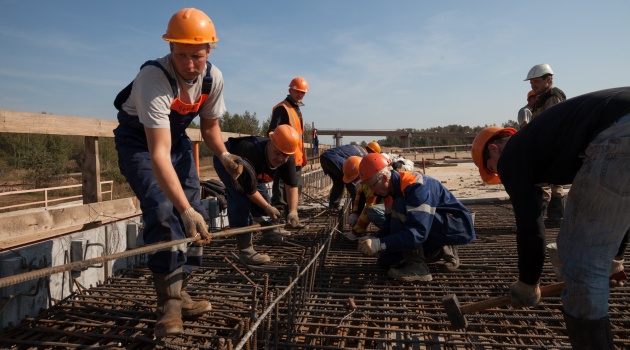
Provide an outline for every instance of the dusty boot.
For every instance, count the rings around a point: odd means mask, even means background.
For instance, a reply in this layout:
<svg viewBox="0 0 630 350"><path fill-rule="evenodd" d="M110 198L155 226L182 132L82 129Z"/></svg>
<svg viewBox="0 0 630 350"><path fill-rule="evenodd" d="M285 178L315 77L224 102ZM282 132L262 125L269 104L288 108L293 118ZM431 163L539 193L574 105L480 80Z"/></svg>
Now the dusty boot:
<svg viewBox="0 0 630 350"><path fill-rule="evenodd" d="M238 255L246 264L255 265L259 265L267 263L271 260L269 256L265 254L261 254L255 251L253 246L252 239L253 234L250 232L242 234L236 236L237 247L239 251Z"/></svg>
<svg viewBox="0 0 630 350"><path fill-rule="evenodd" d="M443 270L452 272L457 270L459 268L460 262L458 255L457 246L445 245L443 248L444 253L443 257L444 263L439 264Z"/></svg>
<svg viewBox="0 0 630 350"><path fill-rule="evenodd" d="M261 243L271 245L281 244L284 240L284 236L275 232L272 230L270 231L263 231L262 236Z"/></svg>
<svg viewBox="0 0 630 350"><path fill-rule="evenodd" d="M552 196L550 200L549 204L547 208L547 216L548 220L553 221L559 221L563 218L564 208L564 197Z"/></svg>
<svg viewBox="0 0 630 350"><path fill-rule="evenodd" d="M267 232L271 232L284 237L289 237L293 233L280 227L277 227L272 230L264 231Z"/></svg>
<svg viewBox="0 0 630 350"><path fill-rule="evenodd" d="M432 281L432 276L425 261L423 249L422 247L409 251L403 252L403 258L405 262L403 266L399 268L391 267L388 272L388 276L402 282L413 282L417 281L424 282Z"/></svg>
<svg viewBox="0 0 630 350"><path fill-rule="evenodd" d="M185 273L184 274L181 293L182 299L182 317L197 317L203 314L212 310L211 304L209 301L205 300L194 301L186 291L185 293L185 289L188 283L189 275Z"/></svg>
<svg viewBox="0 0 630 350"><path fill-rule="evenodd" d="M155 336L158 338L175 335L183 334L182 307L182 298L181 293L183 280L182 269L180 268L168 274L153 274L153 278L157 297L157 305L156 312L158 316L154 331Z"/></svg>

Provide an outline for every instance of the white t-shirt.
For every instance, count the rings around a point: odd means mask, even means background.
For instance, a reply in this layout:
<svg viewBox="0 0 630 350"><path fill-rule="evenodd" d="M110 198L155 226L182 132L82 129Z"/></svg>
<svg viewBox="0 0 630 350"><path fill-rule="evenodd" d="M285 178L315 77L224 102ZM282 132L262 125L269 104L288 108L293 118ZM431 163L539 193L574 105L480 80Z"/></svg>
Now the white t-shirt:
<svg viewBox="0 0 630 350"><path fill-rule="evenodd" d="M122 109L130 115L137 115L144 126L150 128L170 128L169 115L171 111L170 107L174 99L172 89L168 79L161 69L151 65L146 65L135 77L131 93L126 102L122 105ZM213 64L210 73L213 80L212 86L209 96L199 109L200 118L213 119L221 117L226 111L223 95L223 82L222 72ZM193 104L201 95L202 84L207 69L206 67L193 85L189 85L180 76L176 74L171 62L170 54L156 60L168 71L172 78L176 78L178 89L178 97L183 103Z"/></svg>

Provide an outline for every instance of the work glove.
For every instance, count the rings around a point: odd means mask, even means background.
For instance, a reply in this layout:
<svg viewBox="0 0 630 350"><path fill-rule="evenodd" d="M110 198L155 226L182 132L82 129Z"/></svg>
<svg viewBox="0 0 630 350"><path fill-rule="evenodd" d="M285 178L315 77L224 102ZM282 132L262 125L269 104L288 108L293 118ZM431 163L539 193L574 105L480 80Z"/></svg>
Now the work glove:
<svg viewBox="0 0 630 350"><path fill-rule="evenodd" d="M610 273L609 284L611 288L618 287L623 287L628 280L628 278L624 270L624 264L623 266L624 260L622 259L614 259L611 266Z"/></svg>
<svg viewBox="0 0 630 350"><path fill-rule="evenodd" d="M235 180L240 176L243 170L243 165L236 162L240 157L236 155L230 153L226 151L222 153L219 157L219 159L231 177Z"/></svg>
<svg viewBox="0 0 630 350"><path fill-rule="evenodd" d="M528 307L537 305L540 300L541 296L541 292L538 284L534 285L529 285L522 282L519 280L512 284L510 288L511 298L511 302L512 306L517 308Z"/></svg>
<svg viewBox="0 0 630 350"><path fill-rule="evenodd" d="M358 220L358 215L355 213L353 213L349 215L346 220L349 226L352 227L355 225Z"/></svg>
<svg viewBox="0 0 630 350"><path fill-rule="evenodd" d="M195 211L193 207L190 207L180 214L186 232L186 236L190 238L199 236L202 238L199 240L194 242L193 245L201 246L210 243L212 236L208 233L206 223L202 215L196 211Z"/></svg>
<svg viewBox="0 0 630 350"><path fill-rule="evenodd" d="M273 222L277 222L281 215L278 209L268 204L266 208L264 210L266 214L270 217Z"/></svg>
<svg viewBox="0 0 630 350"><path fill-rule="evenodd" d="M358 250L362 253L368 256L376 256L378 252L386 249L385 243L380 242L380 239L376 238L369 238L364 240L360 240L358 246Z"/></svg>
<svg viewBox="0 0 630 350"><path fill-rule="evenodd" d="M299 225L299 218L298 214L296 210L292 210L287 216L287 223L290 227L295 228L297 228Z"/></svg>

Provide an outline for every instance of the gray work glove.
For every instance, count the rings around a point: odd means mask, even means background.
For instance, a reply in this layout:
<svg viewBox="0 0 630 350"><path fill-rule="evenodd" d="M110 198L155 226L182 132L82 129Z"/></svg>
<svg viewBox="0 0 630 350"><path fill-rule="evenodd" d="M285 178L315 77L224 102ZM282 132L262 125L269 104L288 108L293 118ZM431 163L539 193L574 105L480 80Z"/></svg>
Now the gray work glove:
<svg viewBox="0 0 630 350"><path fill-rule="evenodd" d="M295 228L297 228L299 225L299 218L298 214L296 210L292 210L287 216L287 223L290 227Z"/></svg>
<svg viewBox="0 0 630 350"><path fill-rule="evenodd" d="M628 278L624 270L624 259L613 259L613 262L611 266L610 273L609 284L611 288L618 287L622 287L627 283Z"/></svg>
<svg viewBox="0 0 630 350"><path fill-rule="evenodd" d="M186 236L190 238L193 237L199 236L202 238L192 244L200 246L207 244L211 241L212 236L208 233L206 223L202 215L196 211L195 211L193 207L190 207L180 214L186 232Z"/></svg>
<svg viewBox="0 0 630 350"><path fill-rule="evenodd" d="M266 208L264 210L267 215L271 218L273 222L277 222L281 215L278 209L268 204Z"/></svg>
<svg viewBox="0 0 630 350"><path fill-rule="evenodd" d="M380 242L380 239L376 238L367 238L359 241L358 246L358 250L365 255L370 256L376 256L378 252L386 249L385 243Z"/></svg>
<svg viewBox="0 0 630 350"><path fill-rule="evenodd" d="M528 307L537 305L540 300L541 296L541 292L538 284L534 285L529 285L522 282L518 280L511 285L510 289L512 306L517 308Z"/></svg>
<svg viewBox="0 0 630 350"><path fill-rule="evenodd" d="M235 180L240 176L243 170L243 165L236 162L240 157L236 155L230 153L226 151L222 153L219 157L219 159L231 177Z"/></svg>

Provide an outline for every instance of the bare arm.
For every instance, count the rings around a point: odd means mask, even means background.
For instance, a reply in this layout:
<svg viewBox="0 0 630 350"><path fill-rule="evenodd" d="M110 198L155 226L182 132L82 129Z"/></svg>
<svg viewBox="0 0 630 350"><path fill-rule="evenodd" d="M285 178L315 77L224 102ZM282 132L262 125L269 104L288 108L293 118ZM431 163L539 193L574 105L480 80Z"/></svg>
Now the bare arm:
<svg viewBox="0 0 630 350"><path fill-rule="evenodd" d="M214 154L218 156L227 151L222 138L222 135L219 123L219 119L211 119L201 118L200 124L201 132L203 138L206 145L211 149Z"/></svg>
<svg viewBox="0 0 630 350"><path fill-rule="evenodd" d="M172 163L170 155L171 147L171 136L170 129L166 128L145 128L145 133L147 138L148 148L151 160L152 169L162 190L180 213L191 207L186 197L178 177Z"/></svg>

